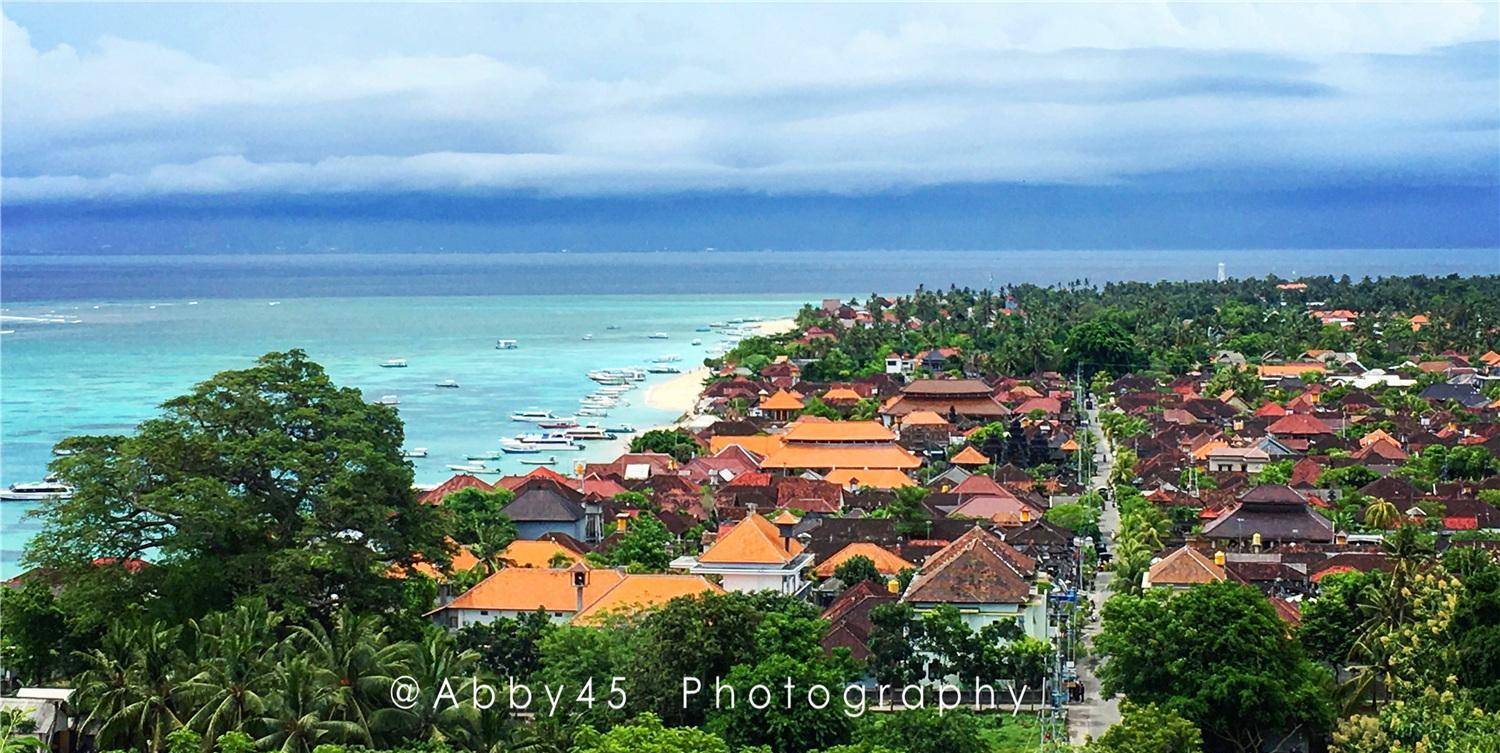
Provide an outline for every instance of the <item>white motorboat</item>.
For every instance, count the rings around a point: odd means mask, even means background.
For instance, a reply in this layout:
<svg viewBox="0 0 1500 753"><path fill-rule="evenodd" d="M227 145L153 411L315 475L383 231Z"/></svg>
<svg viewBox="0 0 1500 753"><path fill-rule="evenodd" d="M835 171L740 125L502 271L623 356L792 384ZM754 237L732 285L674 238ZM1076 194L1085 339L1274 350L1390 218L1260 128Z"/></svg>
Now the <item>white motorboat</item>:
<svg viewBox="0 0 1500 753"><path fill-rule="evenodd" d="M575 450L582 449L567 434L549 432L540 434L527 434L519 435L515 439L523 444L541 449L558 450Z"/></svg>
<svg viewBox="0 0 1500 753"><path fill-rule="evenodd" d="M656 363L670 363L683 360L681 356L677 354L667 354L653 360Z"/></svg>
<svg viewBox="0 0 1500 753"><path fill-rule="evenodd" d="M693 338L690 344L694 346L701 346L703 342L701 338Z"/></svg>
<svg viewBox="0 0 1500 753"><path fill-rule="evenodd" d="M446 466L451 470L461 473L477 474L488 473L490 472L484 463L470 463L468 464L451 464Z"/></svg>
<svg viewBox="0 0 1500 753"><path fill-rule="evenodd" d="M556 456L549 456L544 458L523 458L518 461L523 464L530 465L545 466L554 465L557 461Z"/></svg>
<svg viewBox="0 0 1500 753"><path fill-rule="evenodd" d="M590 424L565 430L564 434L571 439L581 441L590 441L615 439L614 435L606 431L597 425Z"/></svg>
<svg viewBox="0 0 1500 753"><path fill-rule="evenodd" d="M500 442L502 451L509 454L527 454L540 452L540 448L520 441L515 439L502 439Z"/></svg>
<svg viewBox="0 0 1500 753"><path fill-rule="evenodd" d="M607 432L618 435L623 434L632 434L636 432L636 430L634 426L630 424L621 424L607 428Z"/></svg>
<svg viewBox="0 0 1500 753"><path fill-rule="evenodd" d="M669 337L666 333L662 332L656 332L648 336L648 339L661 340L669 339Z"/></svg>
<svg viewBox="0 0 1500 753"><path fill-rule="evenodd" d="M466 460L473 461L485 461L496 460L500 458L502 454L500 451L489 451L483 453L466 455Z"/></svg>
<svg viewBox="0 0 1500 753"><path fill-rule="evenodd" d="M9 501L39 501L53 499L69 499L75 490L71 487L50 478L39 482L22 482L13 484L0 491L0 500Z"/></svg>
<svg viewBox="0 0 1500 753"><path fill-rule="evenodd" d="M406 359L398 358L393 358L385 361L379 365L383 368L405 368L409 365Z"/></svg>
<svg viewBox="0 0 1500 753"><path fill-rule="evenodd" d="M407 458L424 458L428 456L428 448L420 447L404 451L403 456Z"/></svg>
<svg viewBox="0 0 1500 753"><path fill-rule="evenodd" d="M590 341L594 339L593 333L586 333L580 338L584 341Z"/></svg>
<svg viewBox="0 0 1500 753"><path fill-rule="evenodd" d="M400 404L399 397L395 395L384 395L374 401L376 404L388 406L395 406Z"/></svg>
<svg viewBox="0 0 1500 753"><path fill-rule="evenodd" d="M503 350L518 349L518 342L513 339L498 339L494 348Z"/></svg>
<svg viewBox="0 0 1500 753"><path fill-rule="evenodd" d="M577 415L585 417L608 417L608 410L602 408L584 407L576 411Z"/></svg>
<svg viewBox="0 0 1500 753"><path fill-rule="evenodd" d="M622 385L611 385L603 386L596 390L596 393L605 395L614 396L622 395L636 388L633 384L626 384Z"/></svg>
<svg viewBox="0 0 1500 753"><path fill-rule="evenodd" d="M435 387L453 389L457 389L461 386L456 380L446 379L435 384Z"/></svg>
<svg viewBox="0 0 1500 753"><path fill-rule="evenodd" d="M647 372L658 374L677 374L681 373L681 369L675 366L662 364L650 367Z"/></svg>
<svg viewBox="0 0 1500 753"><path fill-rule="evenodd" d="M553 421L548 421L538 422L538 427L542 429L554 430L571 428L577 426L577 422L571 419L560 419Z"/></svg>
<svg viewBox="0 0 1500 753"><path fill-rule="evenodd" d="M541 410L533 408L515 412L510 415L511 421L538 423L536 422L557 420L559 418L549 411Z"/></svg>

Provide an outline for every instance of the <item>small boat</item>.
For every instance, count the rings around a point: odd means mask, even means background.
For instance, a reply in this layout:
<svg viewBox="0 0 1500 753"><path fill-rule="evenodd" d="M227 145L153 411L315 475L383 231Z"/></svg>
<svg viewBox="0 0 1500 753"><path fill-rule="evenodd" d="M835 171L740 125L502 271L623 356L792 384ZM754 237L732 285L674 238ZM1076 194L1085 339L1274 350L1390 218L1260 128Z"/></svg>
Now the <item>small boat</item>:
<svg viewBox="0 0 1500 753"><path fill-rule="evenodd" d="M407 359L397 358L387 360L379 365L383 368L406 368L408 365Z"/></svg>
<svg viewBox="0 0 1500 753"><path fill-rule="evenodd" d="M619 330L621 327L618 325L607 325L606 328L608 330Z"/></svg>
<svg viewBox="0 0 1500 753"><path fill-rule="evenodd" d="M569 419L560 419L555 421L546 421L538 422L538 427L542 429L567 429L577 426L576 421Z"/></svg>
<svg viewBox="0 0 1500 753"><path fill-rule="evenodd" d="M608 396L616 396L621 395L635 389L634 385L626 384L624 385L603 386L596 391L596 393Z"/></svg>
<svg viewBox="0 0 1500 753"><path fill-rule="evenodd" d="M584 341L590 341L594 339L593 333L586 333L580 338Z"/></svg>
<svg viewBox="0 0 1500 753"><path fill-rule="evenodd" d="M9 501L38 501L54 499L69 499L73 493L73 488L57 481L50 477L42 482L23 482L13 484L0 491L0 500Z"/></svg>
<svg viewBox="0 0 1500 753"><path fill-rule="evenodd" d="M451 470L462 473L478 474L491 472L487 468L484 463L471 463L469 464L451 464L446 467Z"/></svg>
<svg viewBox="0 0 1500 753"><path fill-rule="evenodd" d="M466 455L466 460L473 461L482 461L495 460L500 458L502 454L500 451L489 451L481 453Z"/></svg>
<svg viewBox="0 0 1500 753"><path fill-rule="evenodd" d="M662 332L656 332L648 336L648 339L661 340L669 339L669 337L666 333Z"/></svg>
<svg viewBox="0 0 1500 753"><path fill-rule="evenodd" d="M403 452L403 457L410 458L424 458L428 456L428 448L413 448Z"/></svg>
<svg viewBox="0 0 1500 753"><path fill-rule="evenodd" d="M518 349L518 342L513 339L498 339L494 348L503 350Z"/></svg>
<svg viewBox="0 0 1500 753"><path fill-rule="evenodd" d="M618 435L623 434L632 434L636 432L636 429L630 424L621 424L605 429L610 433Z"/></svg>
<svg viewBox="0 0 1500 753"><path fill-rule="evenodd" d="M534 409L513 412L510 416L511 421L530 422L534 423L542 421L548 421L559 419L549 411Z"/></svg>
<svg viewBox="0 0 1500 753"><path fill-rule="evenodd" d="M649 368L647 372L658 374L676 374L681 373L681 369L675 366L669 365L657 365Z"/></svg>
<svg viewBox="0 0 1500 753"><path fill-rule="evenodd" d="M557 461L555 456L549 456L544 458L523 458L517 461L523 464L530 465L545 466L554 465Z"/></svg>
<svg viewBox="0 0 1500 753"><path fill-rule="evenodd" d="M608 410L602 408L584 407L576 411L577 415L587 417L608 417Z"/></svg>
<svg viewBox="0 0 1500 753"><path fill-rule="evenodd" d="M389 406L394 406L399 405L399 397L395 395L384 395L374 401L375 404Z"/></svg>
<svg viewBox="0 0 1500 753"><path fill-rule="evenodd" d="M677 354L667 354L653 360L656 363L669 363L681 361L682 357Z"/></svg>
<svg viewBox="0 0 1500 753"><path fill-rule="evenodd" d="M693 338L690 344L694 346L701 346L703 342L701 338Z"/></svg>
<svg viewBox="0 0 1500 753"><path fill-rule="evenodd" d="M695 327L695 331L700 332L710 332L712 328L706 325L704 326Z"/></svg>
<svg viewBox="0 0 1500 753"><path fill-rule="evenodd" d="M459 384L456 380L448 379L436 383L435 386L440 388L457 389L461 386Z"/></svg>

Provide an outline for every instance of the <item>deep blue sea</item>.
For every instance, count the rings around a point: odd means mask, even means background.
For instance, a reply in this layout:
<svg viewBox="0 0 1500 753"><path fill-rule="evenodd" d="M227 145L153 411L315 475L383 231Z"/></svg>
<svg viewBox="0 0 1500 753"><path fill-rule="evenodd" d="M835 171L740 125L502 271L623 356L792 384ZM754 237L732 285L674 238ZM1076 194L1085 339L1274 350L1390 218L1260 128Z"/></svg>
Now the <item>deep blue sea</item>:
<svg viewBox="0 0 1500 753"><path fill-rule="evenodd" d="M326 366L335 381L362 389L370 399L396 395L410 447L427 447L428 458L414 461L418 482L440 482L468 454L497 449L499 439L520 430L508 414L531 406L569 414L594 386L584 375L591 369L646 364L667 353L680 354L685 369L725 338L696 328L738 317L781 318L822 297L908 291L917 286L1213 278L1221 261L1231 276L1298 275L1500 274L1498 251L1348 251L1084 251L533 253L478 255L349 254L226 256L5 256L0 264L0 485L42 478L54 443L70 434L127 432L164 400L221 370L246 366L264 352L299 347ZM0 503L0 578L14 574L19 550L36 529L23 503ZM652 426L676 417L644 406L642 389L603 422ZM565 464L614 452L597 446L590 452L565 457ZM527 470L512 458L489 464L512 473ZM516 350L495 350L497 337L519 340ZM407 369L380 368L391 358L407 359ZM461 383L457 390L434 386L447 378ZM667 341L646 338L655 331L669 334Z"/></svg>

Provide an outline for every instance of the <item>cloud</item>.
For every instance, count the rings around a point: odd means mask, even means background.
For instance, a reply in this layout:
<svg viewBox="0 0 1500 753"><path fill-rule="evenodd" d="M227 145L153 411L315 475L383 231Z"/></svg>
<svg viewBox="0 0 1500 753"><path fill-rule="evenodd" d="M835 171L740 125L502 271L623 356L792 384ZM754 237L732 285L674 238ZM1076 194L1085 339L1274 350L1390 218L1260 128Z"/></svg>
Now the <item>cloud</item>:
<svg viewBox="0 0 1500 753"><path fill-rule="evenodd" d="M1245 172L1248 180L1290 183L1378 178L1487 185L1497 181L1496 18L1493 6L1478 5L841 7L537 7L427 8L353 19L308 16L303 28L281 27L296 56L254 55L268 30L246 30L247 48L234 61L145 27L42 46L11 17L4 18L4 201L10 205L65 201L140 201L154 197L433 191L598 195L729 190L768 193L865 193L963 182L1122 183L1164 173ZM370 36L369 44L314 45L293 34L334 37L342 20ZM418 48L381 43L379 32L424 41Z"/></svg>

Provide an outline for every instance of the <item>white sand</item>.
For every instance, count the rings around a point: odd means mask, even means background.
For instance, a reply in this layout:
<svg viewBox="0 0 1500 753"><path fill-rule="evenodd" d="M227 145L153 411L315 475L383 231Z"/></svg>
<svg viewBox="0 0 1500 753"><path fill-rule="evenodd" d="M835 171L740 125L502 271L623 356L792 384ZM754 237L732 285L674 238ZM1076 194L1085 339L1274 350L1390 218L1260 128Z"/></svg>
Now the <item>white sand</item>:
<svg viewBox="0 0 1500 753"><path fill-rule="evenodd" d="M795 329L795 320L791 318L785 318L761 322L756 324L754 328L757 335L766 336L786 333Z"/></svg>
<svg viewBox="0 0 1500 753"><path fill-rule="evenodd" d="M654 409L686 415L691 413L696 406L703 388L703 383L711 371L706 367L700 367L676 376L664 382L651 386L645 394L644 399L646 405Z"/></svg>

